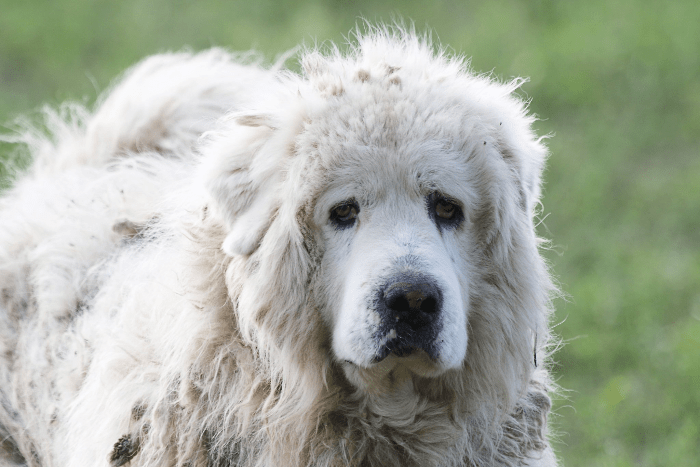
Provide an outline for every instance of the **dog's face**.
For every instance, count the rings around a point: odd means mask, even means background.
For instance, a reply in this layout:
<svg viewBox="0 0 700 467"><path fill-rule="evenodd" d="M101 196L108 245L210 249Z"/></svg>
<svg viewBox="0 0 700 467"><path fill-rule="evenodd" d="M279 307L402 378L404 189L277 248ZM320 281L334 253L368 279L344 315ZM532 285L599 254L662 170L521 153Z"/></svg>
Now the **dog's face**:
<svg viewBox="0 0 700 467"><path fill-rule="evenodd" d="M365 368L380 366L387 370L401 364L427 377L461 365L467 349L467 316L469 308L470 268L468 252L472 243L471 218L472 195L456 162L462 155L451 153L442 144L426 142L418 144L410 140L398 146L347 146L346 153L330 167L326 176L329 184L318 199L314 211L314 224L321 233L324 254L321 261L321 275L329 279L325 284L323 314L332 332L332 348L337 360Z"/></svg>
<svg viewBox="0 0 700 467"><path fill-rule="evenodd" d="M340 99L321 116L307 126L304 140L313 140L305 150L318 152L318 158L324 161L322 186L313 211L313 223L322 251L320 268L322 313L330 332L334 356L342 365L387 373L399 365L420 376L436 376L447 370L462 367L467 350L470 295L475 280L473 272L478 259L479 226L475 218L484 205L477 184L488 183L476 152L484 150L481 130L475 130L470 138L480 138L481 148L464 140L458 125L443 122L452 109L431 108L427 103L410 102L395 89L395 98L383 94L374 100ZM415 119L418 107L427 105L434 118ZM348 118L344 115L358 115L362 118Z"/></svg>

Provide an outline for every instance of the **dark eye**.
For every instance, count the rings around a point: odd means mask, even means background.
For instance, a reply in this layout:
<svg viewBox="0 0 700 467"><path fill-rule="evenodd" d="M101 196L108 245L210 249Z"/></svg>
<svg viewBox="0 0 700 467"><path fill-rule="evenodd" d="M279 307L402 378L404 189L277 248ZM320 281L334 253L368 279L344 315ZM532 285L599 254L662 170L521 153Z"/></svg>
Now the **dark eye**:
<svg viewBox="0 0 700 467"><path fill-rule="evenodd" d="M459 204L455 201L439 193L435 192L428 196L428 207L432 218L439 226L448 227L454 227L460 224L464 218L462 210Z"/></svg>
<svg viewBox="0 0 700 467"><path fill-rule="evenodd" d="M453 219L457 211L457 206L454 204L445 200L438 200L435 207L435 212L437 216L443 219L448 220Z"/></svg>
<svg viewBox="0 0 700 467"><path fill-rule="evenodd" d="M349 201L346 201L334 207L330 212L330 221L339 228L346 228L351 226L354 224L359 212L359 207L353 199Z"/></svg>

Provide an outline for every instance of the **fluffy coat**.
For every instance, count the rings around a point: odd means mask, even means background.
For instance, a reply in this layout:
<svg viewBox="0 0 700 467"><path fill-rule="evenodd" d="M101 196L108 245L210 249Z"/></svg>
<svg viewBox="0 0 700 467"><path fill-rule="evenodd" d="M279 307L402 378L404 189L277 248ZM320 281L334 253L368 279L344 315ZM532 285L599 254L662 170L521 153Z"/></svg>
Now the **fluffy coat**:
<svg viewBox="0 0 700 467"><path fill-rule="evenodd" d="M547 438L550 295L554 292L533 225L546 149L535 133L524 103L514 94L523 80L502 83L469 71L463 59L435 50L429 40L407 31L378 29L359 35L346 52L310 50L301 53L301 75L218 50L152 56L131 69L101 100L93 114L75 104L45 111L47 133L24 124L10 140L28 146L34 163L0 202L0 466L390 466L557 465ZM340 312L362 286L348 270L378 271L366 249L392 250L403 233L391 227L401 222L418 232L409 239L430 263L430 245L447 245L442 253L455 271L447 291L462 306L449 309L458 328L441 350L439 364L427 360L425 373L392 356L391 367L353 364L367 351L367 336L343 343L349 332ZM440 179L462 197L464 227L447 233L430 232L430 221L404 221L411 203L399 200L381 216L372 201L412 190L391 178L405 170L405 177L437 186ZM335 192L359 201L363 237L327 226Z"/></svg>

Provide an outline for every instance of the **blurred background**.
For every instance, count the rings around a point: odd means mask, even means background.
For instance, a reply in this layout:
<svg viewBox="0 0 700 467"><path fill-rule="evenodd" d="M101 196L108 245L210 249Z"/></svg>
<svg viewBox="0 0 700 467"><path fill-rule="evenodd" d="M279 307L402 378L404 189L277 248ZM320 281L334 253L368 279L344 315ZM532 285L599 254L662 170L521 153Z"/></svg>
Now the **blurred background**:
<svg viewBox="0 0 700 467"><path fill-rule="evenodd" d="M539 235L552 239L552 249L544 251L568 299L556 301L556 331L566 344L556 355L555 374L564 390L551 420L559 434L555 446L565 466L692 466L700 460L700 1L659 2L636 0L589 0L585 2L542 0L441 1L327 0L270 1L121 0L117 2L86 0L0 0L0 124L47 104L55 106L69 98L91 104L119 73L145 55L188 47L197 50L215 45L237 50L257 49L271 59L303 42L342 41L361 16L375 22L399 17L414 21L420 31L430 26L439 41L472 58L472 68L505 79L523 75L532 78L522 91L532 101L531 110L542 119L536 124L539 133L552 135ZM0 144L0 161L12 158L12 147ZM7 184L7 171L0 171L0 177Z"/></svg>

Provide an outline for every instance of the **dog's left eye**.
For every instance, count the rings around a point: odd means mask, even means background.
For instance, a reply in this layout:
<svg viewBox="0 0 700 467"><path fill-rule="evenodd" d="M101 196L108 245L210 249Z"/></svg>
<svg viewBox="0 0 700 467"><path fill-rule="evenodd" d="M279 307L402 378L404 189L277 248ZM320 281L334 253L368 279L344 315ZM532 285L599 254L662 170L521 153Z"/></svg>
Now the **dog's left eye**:
<svg viewBox="0 0 700 467"><path fill-rule="evenodd" d="M428 205L431 216L438 225L446 227L454 227L461 223L464 217L460 205L456 202L439 193L435 192L428 196Z"/></svg>
<svg viewBox="0 0 700 467"><path fill-rule="evenodd" d="M338 227L343 228L349 227L354 224L355 221L359 212L359 207L355 201L347 201L333 208L330 213L330 221Z"/></svg>
<svg viewBox="0 0 700 467"><path fill-rule="evenodd" d="M445 200L439 200L436 204L435 209L436 215L441 218L447 220L453 219L457 210L457 206L454 204Z"/></svg>

